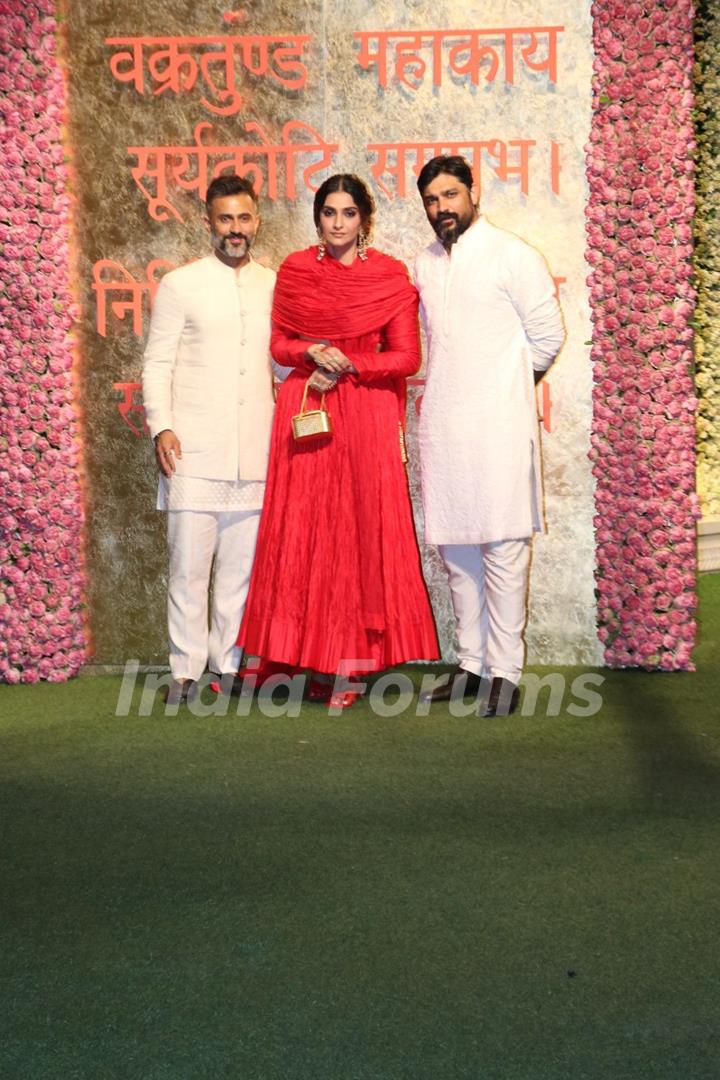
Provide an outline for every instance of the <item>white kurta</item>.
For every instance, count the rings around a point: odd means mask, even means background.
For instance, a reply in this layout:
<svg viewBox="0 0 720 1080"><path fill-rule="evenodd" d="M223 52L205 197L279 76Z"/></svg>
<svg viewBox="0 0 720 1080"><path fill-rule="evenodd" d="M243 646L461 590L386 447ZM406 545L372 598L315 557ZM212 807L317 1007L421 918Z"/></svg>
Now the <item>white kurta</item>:
<svg viewBox="0 0 720 1080"><path fill-rule="evenodd" d="M564 340L564 328L552 278L542 255L515 235L493 226L483 216L458 239L449 256L437 240L417 257L414 276L421 296L421 311L428 339L429 352L419 428L419 441L426 542L434 544L480 544L527 537L543 527L539 435L532 370L543 371L550 367Z"/></svg>

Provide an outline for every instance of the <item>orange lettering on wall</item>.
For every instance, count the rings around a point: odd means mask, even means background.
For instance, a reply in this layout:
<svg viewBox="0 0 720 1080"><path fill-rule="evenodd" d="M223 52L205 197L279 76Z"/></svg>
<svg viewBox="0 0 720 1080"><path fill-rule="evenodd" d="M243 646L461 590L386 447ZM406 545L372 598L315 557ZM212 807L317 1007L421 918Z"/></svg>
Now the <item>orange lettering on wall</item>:
<svg viewBox="0 0 720 1080"><path fill-rule="evenodd" d="M160 283L155 276L158 271L172 269L175 264L163 259L151 260L146 266L144 280L138 280L122 265L111 260L103 259L97 261L93 267L93 280L92 287L96 294L96 327L99 334L105 338L107 331L107 304L109 295L114 294L118 297L110 302L110 311L120 321L124 320L127 314L132 314L132 330L136 336L142 336L143 330L144 296L147 296L150 306Z"/></svg>
<svg viewBox="0 0 720 1080"><path fill-rule="evenodd" d="M546 376L539 384L540 395L539 412L539 419L542 424L543 429L548 433L552 433L552 407L551 386Z"/></svg>
<svg viewBox="0 0 720 1080"><path fill-rule="evenodd" d="M557 83L558 35L564 31L564 26L532 26L507 28L363 31L356 32L353 36L359 44L358 65L367 71L376 66L379 87L386 89L390 80L412 91L418 91L429 66L422 53L432 53L432 84L437 87L442 84L444 60L443 49L447 49L447 65L452 75L467 78L471 85L478 86L481 76L485 82L494 82L502 66L505 82L510 85L515 83L516 47L527 70L533 73L547 73L549 82Z"/></svg>
<svg viewBox="0 0 720 1080"><path fill-rule="evenodd" d="M502 184L517 181L522 194L528 196L530 189L530 157L532 149L537 145L534 139L516 139L506 140L494 139L478 141L458 139L445 141L401 143L372 143L367 145L367 151L376 158L370 165L370 171L378 187L391 202L397 196L403 199L407 193L407 176L408 160L415 178L419 175L425 161L441 154L464 155L470 162L478 189L480 193L489 169Z"/></svg>
<svg viewBox="0 0 720 1080"><path fill-rule="evenodd" d="M251 179L255 190L259 195L264 189L271 200L276 201L279 193L279 161L284 173L286 198L293 200L297 197L295 169L299 157L309 155L311 159L303 168L302 179L305 188L314 192L317 186L313 182L315 174L330 167L339 144L327 144L316 131L304 122L292 120L283 125L280 143L272 143L259 123L249 120L244 126L246 133L257 138L258 142L234 146L203 144L204 133L212 130L212 125L206 121L197 124L194 131L194 146L164 146L128 147L128 153L137 159L137 165L130 170L138 188L147 199L149 216L162 221L174 217L181 222L185 219L172 199L178 190L197 193L204 200L209 180L225 172L232 172Z"/></svg>
<svg viewBox="0 0 720 1080"><path fill-rule="evenodd" d="M145 94L148 83L153 96L165 93L181 94L191 91L200 79L208 93L200 99L203 106L217 115L228 116L237 114L244 101L237 87L238 67L256 78L269 77L287 90L304 89L309 72L301 57L312 36L299 34L269 35L196 36L186 37L142 36L105 38L105 44L114 50L108 63L112 74L119 83L131 83L139 94Z"/></svg>
<svg viewBox="0 0 720 1080"><path fill-rule="evenodd" d="M148 436L149 432L146 421L143 403L135 400L135 394L141 392L143 385L139 382L113 382L113 389L122 391L123 398L115 403L120 416L136 437L140 437L144 434ZM136 413L143 418L140 427L136 426L130 417L130 413Z"/></svg>

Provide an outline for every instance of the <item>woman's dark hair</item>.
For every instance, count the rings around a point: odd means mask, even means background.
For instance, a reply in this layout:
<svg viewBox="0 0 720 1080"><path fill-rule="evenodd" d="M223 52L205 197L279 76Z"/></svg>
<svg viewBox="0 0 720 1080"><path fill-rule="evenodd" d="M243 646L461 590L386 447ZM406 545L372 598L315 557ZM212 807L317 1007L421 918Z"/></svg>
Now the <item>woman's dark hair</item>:
<svg viewBox="0 0 720 1080"><path fill-rule="evenodd" d="M353 174L335 174L324 181L315 194L313 209L313 216L316 227L319 226L320 214L328 195L338 192L344 192L351 196L360 213L364 232L369 235L374 224L375 202L365 183L357 176Z"/></svg>
<svg viewBox="0 0 720 1080"><path fill-rule="evenodd" d="M439 175L444 173L453 176L471 190L474 181L472 171L466 159L458 155L441 155L432 159L425 164L418 176L417 184L421 197L429 184Z"/></svg>

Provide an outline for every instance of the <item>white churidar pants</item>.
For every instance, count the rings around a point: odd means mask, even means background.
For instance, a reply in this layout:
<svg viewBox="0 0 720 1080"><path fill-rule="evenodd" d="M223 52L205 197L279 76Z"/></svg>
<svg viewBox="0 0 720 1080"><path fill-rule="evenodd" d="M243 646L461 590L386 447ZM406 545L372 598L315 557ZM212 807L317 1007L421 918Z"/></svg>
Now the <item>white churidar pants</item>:
<svg viewBox="0 0 720 1080"><path fill-rule="evenodd" d="M463 669L485 677L503 677L517 685L522 673L524 657L523 633L527 615L527 591L530 548L530 539L520 539L473 545L440 545L439 549L448 573L458 641L458 663Z"/></svg>
<svg viewBox="0 0 720 1080"><path fill-rule="evenodd" d="M170 510L168 514L169 573L168 592L168 622L171 673L175 679L199 679L206 667L221 675L238 671L243 651L236 643L248 590L260 516L260 510L218 512L210 511ZM209 588L214 557L212 613L208 622Z"/></svg>

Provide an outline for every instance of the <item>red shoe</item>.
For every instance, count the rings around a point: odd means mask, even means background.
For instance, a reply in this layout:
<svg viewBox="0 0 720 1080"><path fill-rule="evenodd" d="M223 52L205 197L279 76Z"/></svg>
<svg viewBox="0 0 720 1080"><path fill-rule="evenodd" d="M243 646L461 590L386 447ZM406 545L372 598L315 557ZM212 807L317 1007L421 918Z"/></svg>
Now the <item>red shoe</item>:
<svg viewBox="0 0 720 1080"><path fill-rule="evenodd" d="M226 675L215 679L209 682L208 686L211 691L219 696L223 695L228 696L241 696L243 685L243 676L238 674L234 676Z"/></svg>
<svg viewBox="0 0 720 1080"><path fill-rule="evenodd" d="M358 698L362 696L362 691L350 689L345 690L332 693L328 700L328 706L329 710L338 709L342 710L351 707Z"/></svg>

